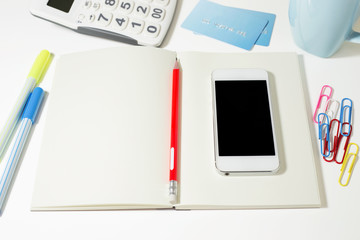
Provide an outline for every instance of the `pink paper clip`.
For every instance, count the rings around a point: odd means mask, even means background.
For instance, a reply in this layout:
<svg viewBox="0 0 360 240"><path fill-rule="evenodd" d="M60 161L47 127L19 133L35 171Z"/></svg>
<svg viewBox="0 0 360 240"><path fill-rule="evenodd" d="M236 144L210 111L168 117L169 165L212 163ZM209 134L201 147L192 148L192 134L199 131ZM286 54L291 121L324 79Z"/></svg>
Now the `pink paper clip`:
<svg viewBox="0 0 360 240"><path fill-rule="evenodd" d="M317 117L319 113L325 113L327 109L328 105L328 102L331 97L332 93L333 90L331 86L327 85L324 85L321 90L317 105L313 116L313 120L317 125ZM323 99L325 99L324 103L323 104Z"/></svg>

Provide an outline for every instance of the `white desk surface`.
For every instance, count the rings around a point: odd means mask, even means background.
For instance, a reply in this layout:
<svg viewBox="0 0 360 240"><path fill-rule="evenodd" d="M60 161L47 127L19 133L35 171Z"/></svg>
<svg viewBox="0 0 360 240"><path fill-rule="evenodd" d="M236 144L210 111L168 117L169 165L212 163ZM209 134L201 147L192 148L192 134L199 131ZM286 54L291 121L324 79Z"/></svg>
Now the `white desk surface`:
<svg viewBox="0 0 360 240"><path fill-rule="evenodd" d="M326 163L318 155L316 161L323 206L316 209L239 210L184 211L162 210L128 211L51 212L30 212L30 205L44 124L47 108L46 101L41 116L23 153L13 185L3 214L0 218L0 239L153 239L267 239L360 239L359 221L360 217L360 165L356 166L349 186L341 187L338 183L340 165ZM65 53L125 45L121 43L80 34L32 16L28 11L30 2L25 0L12 1L8 0L2 2L0 18L0 124L2 128L35 58L42 49L46 49L54 53L55 57L46 75L41 87L50 94L53 73L57 57ZM269 47L255 46L251 52L297 52L300 56L304 70L305 92L310 118L318 98L321 87L327 83L335 89L333 97L340 100L345 97L352 98L354 105L354 127L351 142L360 143L360 119L356 112L360 102L359 89L360 45L345 43L333 57L325 59L308 54L297 47L292 40L288 18L288 0L227 0L221 2L237 7L275 13L277 17L270 45ZM177 51L193 50L200 51L243 52L248 51L202 36L196 35L180 26L198 1L178 0L177 12L162 48ZM313 134L314 147L318 146L314 125Z"/></svg>

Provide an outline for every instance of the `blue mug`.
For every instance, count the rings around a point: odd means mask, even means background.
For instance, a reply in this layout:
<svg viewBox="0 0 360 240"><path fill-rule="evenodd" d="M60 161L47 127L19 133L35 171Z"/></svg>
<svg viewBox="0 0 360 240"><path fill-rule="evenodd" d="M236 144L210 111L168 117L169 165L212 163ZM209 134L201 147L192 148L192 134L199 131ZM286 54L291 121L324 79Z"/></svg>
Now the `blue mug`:
<svg viewBox="0 0 360 240"><path fill-rule="evenodd" d="M289 18L292 35L297 45L304 50L319 57L329 57L335 53L340 48L344 41L348 41L360 43L360 34L352 30L353 25L357 20L360 13L359 8L360 4L360 0L290 0L289 9Z"/></svg>

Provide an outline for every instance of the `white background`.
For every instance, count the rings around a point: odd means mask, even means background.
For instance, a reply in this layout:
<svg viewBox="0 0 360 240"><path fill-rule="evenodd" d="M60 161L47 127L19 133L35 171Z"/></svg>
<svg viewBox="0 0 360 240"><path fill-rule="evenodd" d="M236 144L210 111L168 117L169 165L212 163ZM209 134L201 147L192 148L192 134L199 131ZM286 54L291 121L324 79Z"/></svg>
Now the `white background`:
<svg viewBox="0 0 360 240"><path fill-rule="evenodd" d="M341 166L324 162L320 157L317 150L316 162L323 207L315 209L242 210L183 211L163 210L129 211L55 212L30 212L30 204L47 107L45 100L41 114L30 136L31 140L27 145L21 159L15 179L3 214L0 218L0 239L153 239L196 239L352 239L360 239L359 221L360 215L360 165L355 166L353 176L348 187L341 187L338 183ZM30 1L22 0L3 0L1 4L0 27L0 126L3 126L36 56L44 48L56 55L41 86L50 96L53 73L57 57L65 53L125 45L121 43L80 34L33 16L28 12ZM297 47L292 40L288 18L288 0L225 0L223 4L243 8L275 13L276 19L272 39L269 47L255 46L251 52L298 52L304 73L305 94L310 122L321 88L325 84L331 85L334 89L333 97L339 100L346 97L353 99L353 134L350 142L360 143L360 133L357 127L360 123L357 112L360 101L359 89L360 45L345 43L333 57L325 59L308 54ZM202 36L196 35L180 26L198 1L178 0L177 11L171 28L161 48L176 51L188 51L246 52L248 51ZM318 147L315 126L311 126L314 147Z"/></svg>

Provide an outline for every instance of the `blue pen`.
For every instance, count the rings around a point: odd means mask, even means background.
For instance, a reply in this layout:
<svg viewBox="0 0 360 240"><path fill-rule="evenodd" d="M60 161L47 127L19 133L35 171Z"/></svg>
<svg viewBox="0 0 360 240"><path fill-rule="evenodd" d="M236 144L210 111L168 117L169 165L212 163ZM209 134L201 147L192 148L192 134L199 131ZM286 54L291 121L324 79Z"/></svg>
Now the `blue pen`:
<svg viewBox="0 0 360 240"><path fill-rule="evenodd" d="M0 179L0 210L2 211L3 206L5 198L7 192L18 162L20 156L31 128L36 117L37 113L42 101L44 94L44 90L38 87L33 90L33 91L29 98L28 102L23 113L19 131L18 132L14 145L4 171Z"/></svg>

